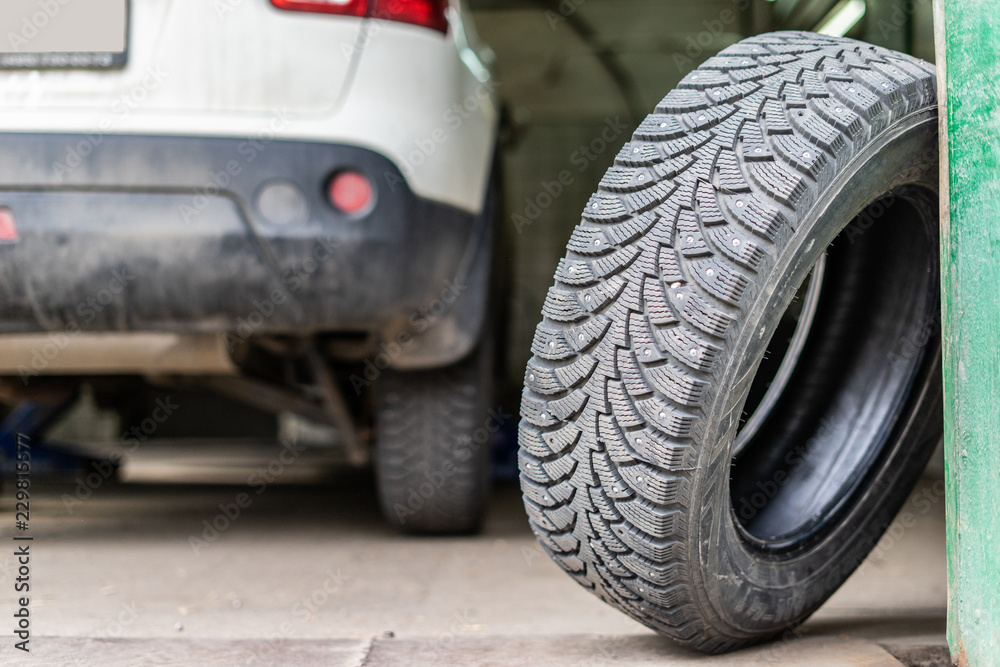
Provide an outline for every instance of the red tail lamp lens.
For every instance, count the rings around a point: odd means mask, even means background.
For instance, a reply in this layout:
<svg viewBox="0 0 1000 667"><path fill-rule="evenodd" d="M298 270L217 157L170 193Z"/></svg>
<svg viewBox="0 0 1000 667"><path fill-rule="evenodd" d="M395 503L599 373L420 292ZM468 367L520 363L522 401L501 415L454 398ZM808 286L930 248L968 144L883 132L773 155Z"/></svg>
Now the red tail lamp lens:
<svg viewBox="0 0 1000 667"><path fill-rule="evenodd" d="M368 9L368 0L272 0L272 4L277 8L286 10L336 14L354 16L365 16Z"/></svg>
<svg viewBox="0 0 1000 667"><path fill-rule="evenodd" d="M339 210L346 214L357 215L366 212L372 207L374 199L374 190L370 181L360 173L352 171L344 171L335 175L332 179L329 186L329 200Z"/></svg>
<svg viewBox="0 0 1000 667"><path fill-rule="evenodd" d="M448 0L271 0L272 4L279 9L297 11L375 18L408 23L425 27L444 33L449 29L445 12L448 6Z"/></svg>

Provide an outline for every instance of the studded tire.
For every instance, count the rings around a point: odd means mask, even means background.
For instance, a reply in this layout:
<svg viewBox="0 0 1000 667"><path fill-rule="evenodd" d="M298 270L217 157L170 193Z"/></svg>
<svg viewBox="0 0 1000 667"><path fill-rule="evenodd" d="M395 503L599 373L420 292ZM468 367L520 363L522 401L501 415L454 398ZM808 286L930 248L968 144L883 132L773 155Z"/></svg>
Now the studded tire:
<svg viewBox="0 0 1000 667"><path fill-rule="evenodd" d="M534 339L521 406L519 461L524 502L534 534L558 565L594 594L647 626L705 652L724 652L788 632L819 607L864 559L902 505L940 436L938 309L936 96L933 66L905 55L856 41L807 33L780 32L747 39L722 51L685 77L640 125L590 199L555 274ZM799 302L809 281L819 281L808 317ZM787 369L775 371L773 358L792 359ZM797 333L787 334L789 312ZM788 338L801 342L793 355Z"/></svg>

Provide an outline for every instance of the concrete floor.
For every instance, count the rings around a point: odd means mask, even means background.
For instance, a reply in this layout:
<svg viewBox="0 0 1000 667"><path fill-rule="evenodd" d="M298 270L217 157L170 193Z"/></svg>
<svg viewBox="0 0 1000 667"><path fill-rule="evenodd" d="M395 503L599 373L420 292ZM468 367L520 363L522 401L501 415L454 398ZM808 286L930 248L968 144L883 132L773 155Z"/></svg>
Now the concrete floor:
<svg viewBox="0 0 1000 667"><path fill-rule="evenodd" d="M901 664L943 665L946 600L943 484L929 479L919 487L876 552L826 605L789 640L721 657L706 657L678 647L601 602L576 585L540 551L526 525L516 485L498 487L484 534L463 539L414 539L390 533L380 521L371 479L365 474L340 474L327 483L257 485L99 484L93 489L35 481L31 509L31 655L15 652L10 631L1 632L0 663L42 665L229 664L422 665L764 665L895 665ZM11 548L0 557L1 614L10 619L16 565ZM13 545L13 501L8 487L0 504L0 538ZM243 492L252 500L235 519L226 519L221 511ZM254 460L230 461L228 476L255 468ZM278 475L286 480L296 476L293 468L315 464L303 458ZM129 471L135 479L156 468L148 462ZM223 530L205 529L215 521Z"/></svg>

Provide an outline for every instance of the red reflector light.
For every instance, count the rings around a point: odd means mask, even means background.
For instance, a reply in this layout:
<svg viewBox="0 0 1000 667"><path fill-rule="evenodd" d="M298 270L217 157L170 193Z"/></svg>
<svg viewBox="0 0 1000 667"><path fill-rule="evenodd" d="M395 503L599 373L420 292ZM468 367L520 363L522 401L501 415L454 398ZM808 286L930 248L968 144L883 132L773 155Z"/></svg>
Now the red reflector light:
<svg viewBox="0 0 1000 667"><path fill-rule="evenodd" d="M15 220L12 212L6 208L0 208L0 242L16 242L19 238Z"/></svg>
<svg viewBox="0 0 1000 667"><path fill-rule="evenodd" d="M445 11L448 5L448 0L270 0L274 6L284 10L310 12L374 18L407 23L429 28L446 33L448 26Z"/></svg>
<svg viewBox="0 0 1000 667"><path fill-rule="evenodd" d="M355 215L365 213L372 207L374 199L374 189L369 180L361 174L351 171L343 171L334 176L330 183L328 192L330 201L336 208L346 214Z"/></svg>

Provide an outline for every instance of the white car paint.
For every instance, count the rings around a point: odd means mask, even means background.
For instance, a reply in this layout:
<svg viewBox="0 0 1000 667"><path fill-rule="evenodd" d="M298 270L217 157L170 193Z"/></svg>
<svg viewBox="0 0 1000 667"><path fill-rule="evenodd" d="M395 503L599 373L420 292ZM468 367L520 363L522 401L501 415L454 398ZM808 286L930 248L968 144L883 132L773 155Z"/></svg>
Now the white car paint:
<svg viewBox="0 0 1000 667"><path fill-rule="evenodd" d="M0 70L0 132L62 132L277 138L357 145L376 151L396 163L417 195L474 213L481 210L493 155L498 117L496 85L490 77L489 52L478 44L462 7L453 0L447 36L426 28L394 22L278 10L267 0L131 0L127 66L112 70Z"/></svg>

